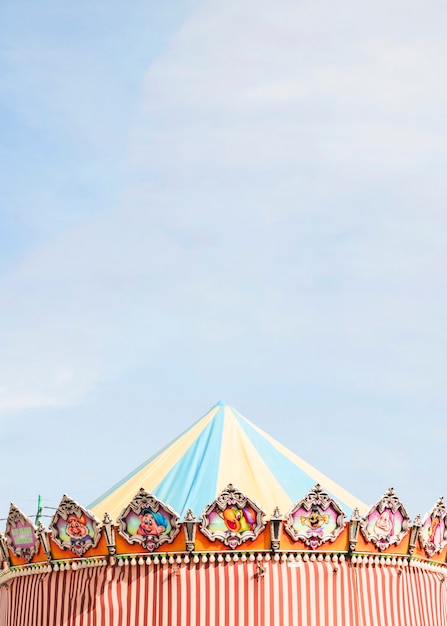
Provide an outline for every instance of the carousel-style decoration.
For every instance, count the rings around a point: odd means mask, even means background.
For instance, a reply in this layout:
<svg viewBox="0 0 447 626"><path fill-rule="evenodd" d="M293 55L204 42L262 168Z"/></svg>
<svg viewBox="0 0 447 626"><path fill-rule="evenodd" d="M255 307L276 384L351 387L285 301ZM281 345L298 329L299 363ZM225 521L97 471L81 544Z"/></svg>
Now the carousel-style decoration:
<svg viewBox="0 0 447 626"><path fill-rule="evenodd" d="M279 550L280 546L280 541L282 525L282 516L280 512L279 507L275 507L274 511L270 519L271 547L273 551Z"/></svg>
<svg viewBox="0 0 447 626"><path fill-rule="evenodd" d="M435 553L440 553L446 544L446 519L447 513L443 497L440 497L433 508L424 516L419 533L419 540L428 557L432 557Z"/></svg>
<svg viewBox="0 0 447 626"><path fill-rule="evenodd" d="M345 514L340 507L318 483L314 488L307 493L305 497L292 508L287 515L287 520L285 526L286 532L291 536L294 541L301 540L312 549L316 549L325 542L329 541L333 542L344 528L344 520Z"/></svg>
<svg viewBox="0 0 447 626"><path fill-rule="evenodd" d="M358 538L359 526L361 518L358 508L355 508L351 516L349 526L349 551L354 552L356 548Z"/></svg>
<svg viewBox="0 0 447 626"><path fill-rule="evenodd" d="M188 509L184 519L184 528L186 547L187 551L190 552L194 551L195 547L196 523L196 519L191 509Z"/></svg>
<svg viewBox="0 0 447 626"><path fill-rule="evenodd" d="M263 519L265 513L260 507L230 483L211 504L207 506L204 512L200 517L201 521L200 528L201 532L212 541L219 540L232 549L234 549L246 541L255 539L263 530L266 524Z"/></svg>
<svg viewBox="0 0 447 626"><path fill-rule="evenodd" d="M35 520L39 551L28 561L15 556L4 535L8 507L0 533L0 626L63 626L131 623L135 626L178 624L225 626L276 626L282 621L285 626L370 626L447 626L447 508L441 499L429 513L411 522L392 489L372 509L340 488L224 403L220 403L159 453L150 457L139 469L84 509L65 495L60 507L51 511L53 521L49 529ZM13 524L7 527L9 536L25 537L28 531L12 533ZM36 519L47 518L38 500ZM232 486L243 476L243 493ZM321 476L321 484L314 487L316 474Z"/></svg>
<svg viewBox="0 0 447 626"><path fill-rule="evenodd" d="M118 531L130 544L139 543L147 550L152 552L165 542L171 543L180 530L179 518L176 512L170 507L159 500L145 489L141 488L134 498L122 512L118 519Z"/></svg>
<svg viewBox="0 0 447 626"><path fill-rule="evenodd" d="M365 518L360 524L361 531L367 541L372 542L381 552L392 545L399 544L407 532L410 519L404 506L395 493L394 489L391 487L375 505L370 508Z"/></svg>
<svg viewBox="0 0 447 626"><path fill-rule="evenodd" d="M412 525L410 530L409 547L408 551L410 556L413 555L416 548L418 538L420 529L422 524L422 519L419 513L418 513L415 518Z"/></svg>
<svg viewBox="0 0 447 626"><path fill-rule="evenodd" d="M50 563L52 560L51 543L47 531L39 519L37 526L37 536L44 550L46 558Z"/></svg>
<svg viewBox="0 0 447 626"><path fill-rule="evenodd" d="M16 557L22 558L29 563L39 550L39 541L36 528L30 519L24 514L12 503L11 503L9 512L6 523L5 537L8 547Z"/></svg>
<svg viewBox="0 0 447 626"><path fill-rule="evenodd" d="M116 554L116 543L114 525L113 521L107 512L106 512L104 516L102 524L103 524L103 530L106 538L106 542L109 556L114 557Z"/></svg>
<svg viewBox="0 0 447 626"><path fill-rule="evenodd" d="M52 538L61 549L66 550L70 550L78 557L82 556L86 551L92 547L96 547L100 538L100 532L99 521L95 515L70 498L66 495L64 495L53 517L49 527L52 533Z"/></svg>

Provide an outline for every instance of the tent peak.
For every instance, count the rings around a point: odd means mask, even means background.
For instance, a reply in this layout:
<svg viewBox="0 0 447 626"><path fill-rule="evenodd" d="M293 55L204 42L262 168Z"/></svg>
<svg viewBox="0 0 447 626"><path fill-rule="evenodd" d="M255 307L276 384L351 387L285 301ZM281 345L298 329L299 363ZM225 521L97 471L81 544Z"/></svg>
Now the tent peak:
<svg viewBox="0 0 447 626"><path fill-rule="evenodd" d="M96 515L102 517L106 510L115 520L141 486L159 499L174 508L180 516L184 516L189 508L199 513L220 494L223 488L231 482L263 508L268 515L278 505L281 511L286 511L318 482L333 497L348 514L356 507L362 510L366 506L268 434L253 424L223 400L219 400L209 411L169 444L153 455L90 505Z"/></svg>

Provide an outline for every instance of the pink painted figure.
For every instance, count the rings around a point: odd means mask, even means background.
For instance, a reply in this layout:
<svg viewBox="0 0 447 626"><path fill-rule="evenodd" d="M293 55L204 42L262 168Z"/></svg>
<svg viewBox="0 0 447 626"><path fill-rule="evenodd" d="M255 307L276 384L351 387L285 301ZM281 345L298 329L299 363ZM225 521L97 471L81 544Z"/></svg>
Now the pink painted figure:
<svg viewBox="0 0 447 626"><path fill-rule="evenodd" d="M393 519L391 511L388 509L384 509L384 510L377 519L374 526L375 531L378 536L382 537L389 536L393 534Z"/></svg>
<svg viewBox="0 0 447 626"><path fill-rule="evenodd" d="M74 540L81 540L89 535L89 531L87 527L86 520L85 516L78 517L74 514L68 515L66 530L67 534Z"/></svg>

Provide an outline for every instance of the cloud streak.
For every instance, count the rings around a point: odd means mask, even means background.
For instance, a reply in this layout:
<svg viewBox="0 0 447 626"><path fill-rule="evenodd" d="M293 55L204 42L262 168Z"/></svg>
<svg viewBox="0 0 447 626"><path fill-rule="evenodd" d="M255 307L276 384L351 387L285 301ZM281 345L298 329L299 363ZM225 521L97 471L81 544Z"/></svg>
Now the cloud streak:
<svg viewBox="0 0 447 626"><path fill-rule="evenodd" d="M32 172L16 204L22 220L45 233L0 279L0 412L5 416L46 407L84 407L102 385L123 384L129 371L147 372L151 401L161 408L177 383L198 397L223 385L237 397L260 393L259 403L294 405L297 394L315 422L330 430L335 422L354 432L363 413L374 444L382 444L384 430L395 443L406 418L428 410L438 416L445 410L446 220L444 208L446 140L445 108L447 95L442 64L447 46L440 24L445 23L446 11L435 3L317 3L206 1L200 4L147 63L142 61L142 28L137 50L126 60L124 47L117 44L121 60L115 77L110 64L101 65L112 47L109 40L100 54L90 42L85 54L60 41L61 58L38 56L37 86L50 85L35 109L9 86L13 109L35 132L32 155L41 136L47 139L37 172L46 171L45 180L34 189ZM132 93L118 98L127 69L133 73ZM44 119L56 112L57 118L47 134ZM432 444L438 437L435 424L427 435ZM147 39L154 34L150 23L146 22ZM291 419L284 432L297 428Z"/></svg>

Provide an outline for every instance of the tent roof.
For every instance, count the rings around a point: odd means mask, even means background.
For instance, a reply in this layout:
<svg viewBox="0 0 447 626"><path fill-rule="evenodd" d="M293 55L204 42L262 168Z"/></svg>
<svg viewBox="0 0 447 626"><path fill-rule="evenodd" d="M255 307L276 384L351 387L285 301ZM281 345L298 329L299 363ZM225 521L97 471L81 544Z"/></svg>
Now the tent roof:
<svg viewBox="0 0 447 626"><path fill-rule="evenodd" d="M249 421L233 408L220 401L187 430L121 480L88 507L101 519L107 511L115 521L142 486L173 508L182 518L190 507L199 516L226 486L231 483L262 507L269 517L277 505L283 515L318 482L341 506L348 516L356 506L363 513L366 509L366 505Z"/></svg>

